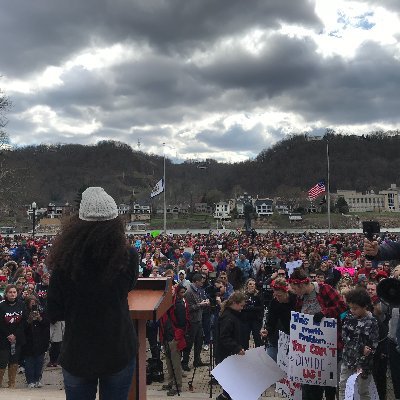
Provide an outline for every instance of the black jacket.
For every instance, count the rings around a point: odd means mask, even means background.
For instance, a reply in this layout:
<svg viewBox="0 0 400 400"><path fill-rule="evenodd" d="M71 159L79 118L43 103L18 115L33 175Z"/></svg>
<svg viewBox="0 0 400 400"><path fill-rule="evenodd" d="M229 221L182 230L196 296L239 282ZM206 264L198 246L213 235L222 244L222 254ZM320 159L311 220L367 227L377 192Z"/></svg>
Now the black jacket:
<svg viewBox="0 0 400 400"><path fill-rule="evenodd" d="M124 272L119 272L107 285L96 283L96 281L74 282L61 270L56 268L51 276L48 294L48 314L51 322L65 320L65 333L61 350L60 363L68 372L79 377L94 378L112 374L125 368L135 355L137 351L137 338L129 311L127 299L128 292L134 288L137 279L139 262L137 252L132 247L128 265Z"/></svg>
<svg viewBox="0 0 400 400"><path fill-rule="evenodd" d="M239 312L227 307L219 318L218 321L218 325L216 357L216 362L219 363L229 356L236 354L243 348L241 344L241 325Z"/></svg>
<svg viewBox="0 0 400 400"><path fill-rule="evenodd" d="M10 343L7 338L10 334L14 334L16 337L16 346L21 346L25 344L25 340L24 327L26 320L26 310L25 305L22 301L18 300L13 306L6 300L0 301L0 349L4 350L10 348Z"/></svg>
<svg viewBox="0 0 400 400"><path fill-rule="evenodd" d="M38 356L45 353L48 349L50 340L50 324L47 317L46 313L44 311L40 312L41 320L34 320L30 317L30 313L28 310L27 315L27 322L25 326L25 331L26 343L23 347L23 356Z"/></svg>
<svg viewBox="0 0 400 400"><path fill-rule="evenodd" d="M278 345L279 334L279 330L280 330L289 335L290 333L290 329L291 311L295 311L295 309L297 298L295 294L289 293L289 303L280 303L275 299L272 300L268 311L268 317L266 322L265 327L268 331L268 340L271 345L276 346Z"/></svg>
<svg viewBox="0 0 400 400"><path fill-rule="evenodd" d="M240 318L243 322L252 321L262 321L264 308L263 305L263 300L260 292L251 294L246 292L246 300L244 308L240 314Z"/></svg>

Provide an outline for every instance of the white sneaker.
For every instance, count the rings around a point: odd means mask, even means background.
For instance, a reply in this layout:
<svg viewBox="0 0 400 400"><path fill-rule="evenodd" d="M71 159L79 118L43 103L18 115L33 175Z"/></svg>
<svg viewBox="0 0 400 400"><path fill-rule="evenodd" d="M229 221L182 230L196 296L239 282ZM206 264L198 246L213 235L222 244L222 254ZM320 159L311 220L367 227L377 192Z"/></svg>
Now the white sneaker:
<svg viewBox="0 0 400 400"><path fill-rule="evenodd" d="M26 386L30 389L31 389L35 388L35 384L33 383L31 383Z"/></svg>
<svg viewBox="0 0 400 400"><path fill-rule="evenodd" d="M205 344L204 346L203 344L203 350L208 351L209 349L209 345Z"/></svg>
<svg viewBox="0 0 400 400"><path fill-rule="evenodd" d="M34 388L39 388L43 387L43 384L39 381L37 382L36 382L34 386L36 387Z"/></svg>

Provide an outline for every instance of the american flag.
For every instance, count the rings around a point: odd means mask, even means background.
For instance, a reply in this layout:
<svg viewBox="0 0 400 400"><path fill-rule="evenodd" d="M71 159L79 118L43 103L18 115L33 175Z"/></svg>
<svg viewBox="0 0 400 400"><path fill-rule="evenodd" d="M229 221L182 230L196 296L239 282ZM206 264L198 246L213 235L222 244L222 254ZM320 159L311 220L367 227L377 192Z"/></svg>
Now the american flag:
<svg viewBox="0 0 400 400"><path fill-rule="evenodd" d="M316 199L319 195L323 194L326 190L325 185L325 180L324 182L323 180L319 182L308 191L308 197L312 200Z"/></svg>

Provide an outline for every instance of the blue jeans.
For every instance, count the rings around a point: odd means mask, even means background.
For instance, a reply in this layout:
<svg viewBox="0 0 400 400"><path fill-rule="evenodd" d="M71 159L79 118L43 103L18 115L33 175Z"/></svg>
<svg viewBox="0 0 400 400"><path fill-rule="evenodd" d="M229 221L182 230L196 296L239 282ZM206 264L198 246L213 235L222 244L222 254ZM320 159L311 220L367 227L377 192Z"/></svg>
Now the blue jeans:
<svg viewBox="0 0 400 400"><path fill-rule="evenodd" d="M127 400L131 384L136 362L136 357L134 357L130 363L122 370L116 373L104 377L89 379L75 376L71 374L63 368L64 383L66 396L66 400L95 400L97 391L97 386L99 381L99 395L102 400Z"/></svg>
<svg viewBox="0 0 400 400"><path fill-rule="evenodd" d="M44 354L42 354L38 356L29 356L25 357L25 376L28 384L35 383L41 381L44 361Z"/></svg>

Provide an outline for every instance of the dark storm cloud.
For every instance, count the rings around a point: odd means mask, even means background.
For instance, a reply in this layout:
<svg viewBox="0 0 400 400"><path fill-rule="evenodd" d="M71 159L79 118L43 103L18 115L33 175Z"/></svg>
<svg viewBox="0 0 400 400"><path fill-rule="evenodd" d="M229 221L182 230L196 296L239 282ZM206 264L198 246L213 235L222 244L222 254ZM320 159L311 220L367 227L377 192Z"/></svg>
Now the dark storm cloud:
<svg viewBox="0 0 400 400"><path fill-rule="evenodd" d="M205 49L218 38L235 34L257 27L266 28L276 28L283 21L320 28L320 22L314 12L314 3L310 0L296 0L295 7L292 0L255 0L250 3L242 0L206 0L198 1L176 0L84 0L72 0L68 1L54 0L37 0L33 1L11 1L3 4L0 19L2 38L0 45L0 51L3 56L0 65L1 72L9 76L19 76L40 70L49 65L58 65L91 44L107 44L125 42L133 42L146 43L162 52L177 54L189 53L196 47Z"/></svg>
<svg viewBox="0 0 400 400"><path fill-rule="evenodd" d="M218 130L204 130L196 135L196 142L200 142L214 149L218 149L226 151L234 150L241 151L258 151L266 146L266 133L262 125L259 124L248 130L239 125L235 125L224 131Z"/></svg>
<svg viewBox="0 0 400 400"><path fill-rule="evenodd" d="M255 55L242 48L236 49L230 53L217 56L213 63L205 68L202 72L205 80L209 80L226 89L244 89L253 93L254 98L272 97L288 89L292 90L300 86L305 86L313 79L317 78L320 73L320 61L315 51L317 46L310 39L300 40L281 35L273 35L265 38L265 46L262 52Z"/></svg>
<svg viewBox="0 0 400 400"><path fill-rule="evenodd" d="M318 76L305 87L289 91L287 95L278 100L278 104L287 110L291 110L299 113L309 120L324 120L331 124L365 124L377 122L398 122L398 110L400 106L400 100L398 96L398 88L400 84L400 63L393 55L392 50L383 48L374 42L367 42L360 48L352 62L346 62L340 57L329 58L320 63Z"/></svg>

